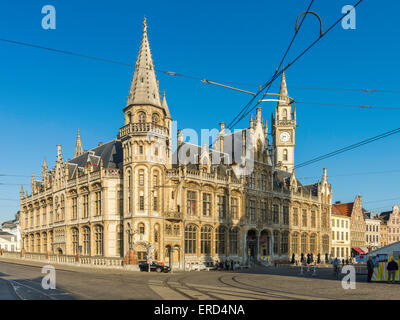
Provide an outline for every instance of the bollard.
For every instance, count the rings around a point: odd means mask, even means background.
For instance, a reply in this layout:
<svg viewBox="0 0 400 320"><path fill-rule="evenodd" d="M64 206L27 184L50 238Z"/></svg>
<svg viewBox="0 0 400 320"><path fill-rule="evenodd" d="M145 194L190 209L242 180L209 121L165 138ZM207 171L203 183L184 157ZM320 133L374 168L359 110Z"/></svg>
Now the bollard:
<svg viewBox="0 0 400 320"><path fill-rule="evenodd" d="M307 271L308 272L310 272L310 266L308 264L307 268L308 266Z"/></svg>
<svg viewBox="0 0 400 320"><path fill-rule="evenodd" d="M313 268L313 272L312 276L316 276L316 265L314 265Z"/></svg>
<svg viewBox="0 0 400 320"><path fill-rule="evenodd" d="M301 264L300 275L303 275L303 264Z"/></svg>

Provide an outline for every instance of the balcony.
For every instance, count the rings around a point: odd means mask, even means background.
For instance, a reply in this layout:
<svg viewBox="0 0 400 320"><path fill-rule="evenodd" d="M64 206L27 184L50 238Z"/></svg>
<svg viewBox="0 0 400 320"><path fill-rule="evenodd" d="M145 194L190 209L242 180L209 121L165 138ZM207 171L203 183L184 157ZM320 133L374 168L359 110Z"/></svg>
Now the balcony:
<svg viewBox="0 0 400 320"><path fill-rule="evenodd" d="M136 134L151 133L157 135L166 135L170 134L168 128L149 122L144 122L142 123L131 123L121 128L120 127L119 138L123 138L130 135Z"/></svg>
<svg viewBox="0 0 400 320"><path fill-rule="evenodd" d="M183 219L183 215L182 212L166 212L164 215L165 219L170 220L181 220Z"/></svg>
<svg viewBox="0 0 400 320"><path fill-rule="evenodd" d="M279 123L276 123L280 126L292 126L296 124L295 120L278 120L277 122Z"/></svg>

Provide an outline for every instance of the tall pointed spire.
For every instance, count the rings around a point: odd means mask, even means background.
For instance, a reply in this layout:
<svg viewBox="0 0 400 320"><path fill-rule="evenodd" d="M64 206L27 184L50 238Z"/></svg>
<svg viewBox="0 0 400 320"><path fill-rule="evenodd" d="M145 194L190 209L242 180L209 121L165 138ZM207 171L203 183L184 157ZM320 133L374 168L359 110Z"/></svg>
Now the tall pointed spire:
<svg viewBox="0 0 400 320"><path fill-rule="evenodd" d="M47 171L47 166L46 157L44 157L42 168L42 169L46 169Z"/></svg>
<svg viewBox="0 0 400 320"><path fill-rule="evenodd" d="M76 141L75 151L74 154L74 158L81 155L82 153L83 155L83 149L81 140L80 131L78 128L78 133Z"/></svg>
<svg viewBox="0 0 400 320"><path fill-rule="evenodd" d="M166 99L165 91L164 89L163 94L162 107L165 111L166 112L166 116L169 118L171 118L171 117L168 106Z"/></svg>
<svg viewBox="0 0 400 320"><path fill-rule="evenodd" d="M279 105L287 104L289 101L287 88L285 72L283 69L281 80L280 91L280 95L279 100L283 100L286 102L279 102Z"/></svg>
<svg viewBox="0 0 400 320"><path fill-rule="evenodd" d="M147 32L147 21L144 17L143 26L143 34L135 69L128 98L127 105L151 105L161 107L161 102L159 94L159 90L154 68L150 47Z"/></svg>

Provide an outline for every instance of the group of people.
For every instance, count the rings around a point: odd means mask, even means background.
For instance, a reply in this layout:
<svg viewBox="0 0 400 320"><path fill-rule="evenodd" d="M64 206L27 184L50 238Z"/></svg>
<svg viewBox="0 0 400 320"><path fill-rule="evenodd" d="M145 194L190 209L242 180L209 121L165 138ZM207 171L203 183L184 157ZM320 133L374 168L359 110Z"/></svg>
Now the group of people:
<svg viewBox="0 0 400 320"><path fill-rule="evenodd" d="M398 263L392 258L390 262L387 264L388 278L388 283L395 283L396 272L399 270ZM374 270L374 264L371 257L369 257L367 263L367 269L368 273L367 280L369 282L371 282L372 277Z"/></svg>
<svg viewBox="0 0 400 320"><path fill-rule="evenodd" d="M227 259L224 261L216 261L215 266L216 266L218 270L222 271L223 270L229 271L229 270L233 271L237 262L236 262L232 260L227 260Z"/></svg>

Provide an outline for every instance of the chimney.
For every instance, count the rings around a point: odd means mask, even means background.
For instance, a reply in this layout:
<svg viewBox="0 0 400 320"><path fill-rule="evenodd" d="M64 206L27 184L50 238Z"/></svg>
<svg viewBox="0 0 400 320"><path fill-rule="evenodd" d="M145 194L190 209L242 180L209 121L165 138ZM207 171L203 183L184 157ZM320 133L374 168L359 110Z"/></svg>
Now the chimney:
<svg viewBox="0 0 400 320"><path fill-rule="evenodd" d="M341 201L336 201L335 204L341 204Z"/></svg>

